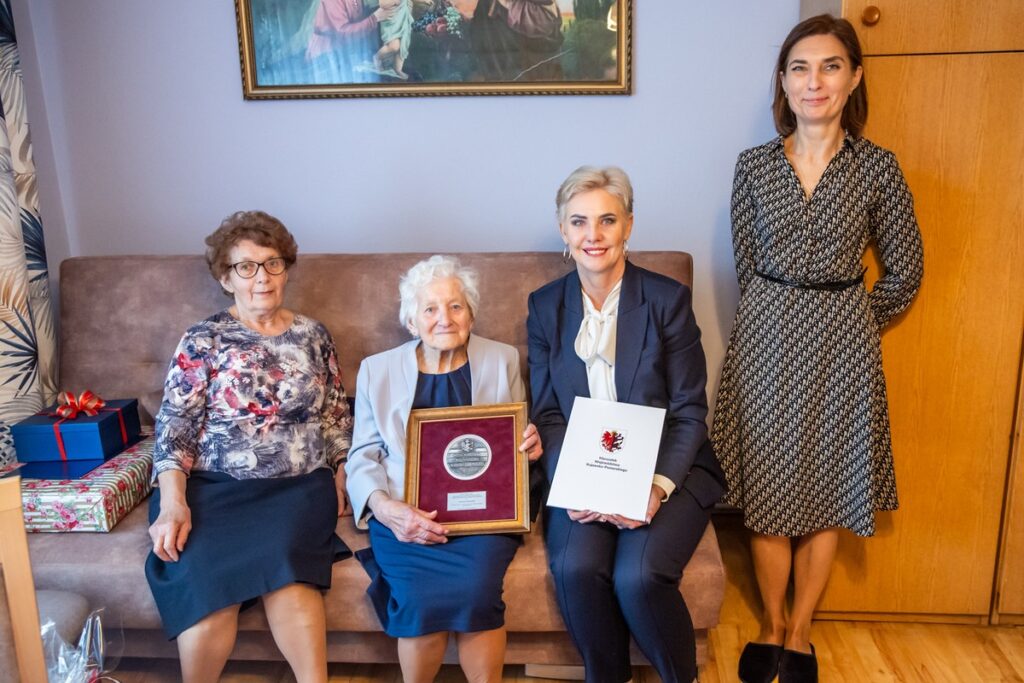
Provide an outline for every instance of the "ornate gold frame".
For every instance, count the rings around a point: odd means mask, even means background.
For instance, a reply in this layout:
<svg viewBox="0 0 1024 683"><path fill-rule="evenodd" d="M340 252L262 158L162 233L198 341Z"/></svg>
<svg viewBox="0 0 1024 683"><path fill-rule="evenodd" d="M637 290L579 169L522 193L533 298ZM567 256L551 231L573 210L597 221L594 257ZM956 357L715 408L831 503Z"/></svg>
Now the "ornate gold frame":
<svg viewBox="0 0 1024 683"><path fill-rule="evenodd" d="M630 95L632 91L632 58L633 0L616 0L616 29L617 33L616 52L617 72L615 81L571 81L518 83L508 82L472 82L376 83L372 84L358 83L282 85L258 85L251 0L235 0L243 94L246 100L277 99L307 99L373 97L458 96L501 95Z"/></svg>
<svg viewBox="0 0 1024 683"><path fill-rule="evenodd" d="M420 462L420 437L422 425L427 423L497 417L514 417L513 445L515 461L516 513L515 518L468 522L451 522L443 524L452 536L490 533L528 533L530 529L529 504L529 464L527 456L518 450L527 424L527 408L525 402L488 405L412 410L408 421L405 481L405 501L414 507L419 506Z"/></svg>

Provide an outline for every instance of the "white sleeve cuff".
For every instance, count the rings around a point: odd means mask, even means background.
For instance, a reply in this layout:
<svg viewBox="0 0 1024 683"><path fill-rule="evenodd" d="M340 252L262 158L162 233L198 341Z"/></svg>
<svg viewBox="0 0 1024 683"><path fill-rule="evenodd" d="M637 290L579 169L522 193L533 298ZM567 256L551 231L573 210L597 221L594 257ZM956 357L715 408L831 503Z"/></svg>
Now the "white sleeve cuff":
<svg viewBox="0 0 1024 683"><path fill-rule="evenodd" d="M659 486L664 490L666 495L661 501L662 503L667 502L677 486L668 478L659 474L655 474L652 483Z"/></svg>

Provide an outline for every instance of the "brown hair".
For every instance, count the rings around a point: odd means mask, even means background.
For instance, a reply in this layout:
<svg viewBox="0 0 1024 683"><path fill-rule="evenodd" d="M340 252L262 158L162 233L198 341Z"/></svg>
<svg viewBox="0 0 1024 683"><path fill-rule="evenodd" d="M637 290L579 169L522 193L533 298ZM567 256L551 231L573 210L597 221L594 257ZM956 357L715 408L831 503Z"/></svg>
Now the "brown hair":
<svg viewBox="0 0 1024 683"><path fill-rule="evenodd" d="M217 229L205 239L207 247L205 256L211 273L219 283L232 267L229 258L231 249L243 240L248 240L260 246L275 249L285 261L288 268L294 265L297 255L297 245L293 236L278 219L262 211L239 211L225 218Z"/></svg>
<svg viewBox="0 0 1024 683"><path fill-rule="evenodd" d="M832 35L842 43L846 50L853 70L863 66L862 50L854 28L846 19L835 17L829 14L823 14L803 20L792 29L781 46L773 77L774 98L772 107L776 129L784 138L796 131L797 123L782 86L782 75L785 71L790 52L796 43L805 38L818 35ZM859 138L867 121L868 109L866 82L862 71L860 83L849 97L842 113L841 125L853 138Z"/></svg>

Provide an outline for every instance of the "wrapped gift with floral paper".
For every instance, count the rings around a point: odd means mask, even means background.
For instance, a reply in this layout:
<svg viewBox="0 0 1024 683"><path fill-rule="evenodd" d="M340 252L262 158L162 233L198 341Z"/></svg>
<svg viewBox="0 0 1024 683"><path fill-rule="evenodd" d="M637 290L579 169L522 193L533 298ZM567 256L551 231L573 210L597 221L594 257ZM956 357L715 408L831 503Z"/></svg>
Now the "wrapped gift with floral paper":
<svg viewBox="0 0 1024 683"><path fill-rule="evenodd" d="M62 392L56 405L11 426L15 450L19 462L68 462L74 460L105 460L119 453L139 440L140 428L137 399L105 400L87 390L77 396L69 392ZM78 476L79 471L68 476Z"/></svg>
<svg viewBox="0 0 1024 683"><path fill-rule="evenodd" d="M152 450L154 441L151 437L136 444L77 479L22 479L22 495L25 526L28 532L64 532L75 531L108 532L129 512L147 496L151 489Z"/></svg>

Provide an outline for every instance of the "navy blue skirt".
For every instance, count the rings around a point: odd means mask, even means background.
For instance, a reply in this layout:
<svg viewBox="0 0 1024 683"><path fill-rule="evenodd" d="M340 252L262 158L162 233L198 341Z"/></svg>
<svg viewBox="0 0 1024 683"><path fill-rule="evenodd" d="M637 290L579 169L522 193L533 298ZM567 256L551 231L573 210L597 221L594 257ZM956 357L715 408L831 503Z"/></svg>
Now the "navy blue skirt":
<svg viewBox="0 0 1024 683"><path fill-rule="evenodd" d="M453 536L446 544L424 545L402 542L385 526L371 517L369 521L370 547L355 554L372 580L368 592L384 631L391 637L413 637L441 631L468 632L491 630L503 626L505 606L502 597L504 575L522 541L519 536L501 535Z"/></svg>
<svg viewBox="0 0 1024 683"><path fill-rule="evenodd" d="M330 589L333 563L352 554L336 533L338 499L332 471L323 467L311 473L294 477L237 480L224 473L193 471L186 484L186 499L192 514L192 529L178 562L164 562L151 551L145 564L146 575L162 619L165 632L172 639L213 612L238 603L244 609L253 605L259 597L293 583L307 583L323 590ZM160 492L158 487L151 498L149 518L153 523L159 515Z"/></svg>

